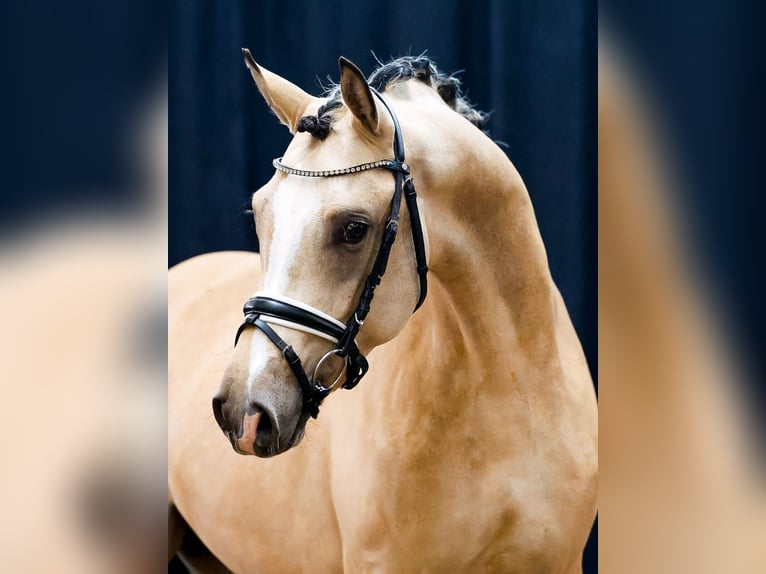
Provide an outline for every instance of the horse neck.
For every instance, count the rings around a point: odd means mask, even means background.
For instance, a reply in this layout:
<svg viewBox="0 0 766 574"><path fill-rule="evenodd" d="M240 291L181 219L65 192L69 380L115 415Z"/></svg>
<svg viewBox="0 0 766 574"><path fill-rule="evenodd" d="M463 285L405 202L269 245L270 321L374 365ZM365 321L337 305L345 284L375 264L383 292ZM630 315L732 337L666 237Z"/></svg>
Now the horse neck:
<svg viewBox="0 0 766 574"><path fill-rule="evenodd" d="M562 307L548 268L547 259L528 194L517 171L501 151L475 129L474 140L459 147L470 150L457 167L420 177L425 181L418 183L430 245L429 295L425 303L396 338L380 350L390 384L379 386L377 401L383 417L396 416L398 420L417 425L421 434L430 424L433 432L454 431L455 420L475 411L476 417L493 424L486 416L487 400L508 400L511 395L520 395L530 410L536 402L545 403L544 395L551 382L534 380L560 364L556 351Z"/></svg>

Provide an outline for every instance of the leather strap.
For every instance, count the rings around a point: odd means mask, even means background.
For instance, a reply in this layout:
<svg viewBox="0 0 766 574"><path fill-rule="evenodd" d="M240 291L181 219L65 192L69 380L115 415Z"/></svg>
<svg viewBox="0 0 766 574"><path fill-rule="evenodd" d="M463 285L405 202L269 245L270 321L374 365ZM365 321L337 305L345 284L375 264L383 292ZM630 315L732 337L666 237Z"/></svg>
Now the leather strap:
<svg viewBox="0 0 766 574"><path fill-rule="evenodd" d="M426 255L424 237L421 220L417 204L417 196L414 183L409 176L409 167L405 160L405 153L402 132L396 115L377 90L370 88L388 111L394 125L394 135L393 150L395 159L401 164L407 167L406 171L397 173L396 189L400 189L399 173L403 173L406 178L404 182L405 190L405 199L410 216L410 224L415 252L420 288L419 298L414 310L417 311L423 303L427 294L427 275L428 269L426 261Z"/></svg>
<svg viewBox="0 0 766 574"><path fill-rule="evenodd" d="M279 348L299 383L302 392L304 408L313 418L317 418L318 414L319 406L324 398L329 394L329 390L310 382L304 370L300 359L292 347L288 344L265 322L256 317L248 324L252 325L260 330Z"/></svg>
<svg viewBox="0 0 766 574"><path fill-rule="evenodd" d="M420 289L418 301L415 307L415 312L419 309L425 300L427 293L427 277L428 269L424 237L417 201L417 196L412 178L408 177L405 181L404 186L404 194L411 221L411 229L415 251L417 270L419 278Z"/></svg>

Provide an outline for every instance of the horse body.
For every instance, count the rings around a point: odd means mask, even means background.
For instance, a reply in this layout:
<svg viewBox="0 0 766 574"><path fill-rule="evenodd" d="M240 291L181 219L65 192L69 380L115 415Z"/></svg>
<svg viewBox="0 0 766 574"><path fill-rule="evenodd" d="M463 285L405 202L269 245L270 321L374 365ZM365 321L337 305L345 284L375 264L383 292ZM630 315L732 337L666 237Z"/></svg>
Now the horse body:
<svg viewBox="0 0 766 574"><path fill-rule="evenodd" d="M551 278L528 194L515 168L489 139L444 105L434 90L419 82L406 81L385 94L405 128L408 153L418 185L429 240L430 290L425 304L393 339L376 347L369 355L371 370L355 391L334 393L326 402L317 423L309 425L305 444L267 460L236 456L214 423L209 405L227 362L240 302L260 283L260 257L253 254L214 254L191 260L171 271L170 319L169 472L173 503L210 550L235 572L396 572L433 571L578 572L583 548L595 514L597 430L595 396L582 351L563 302ZM237 348L249 349L256 330L244 331ZM229 377L247 365L229 362ZM385 314L384 303L376 300L372 311Z"/></svg>

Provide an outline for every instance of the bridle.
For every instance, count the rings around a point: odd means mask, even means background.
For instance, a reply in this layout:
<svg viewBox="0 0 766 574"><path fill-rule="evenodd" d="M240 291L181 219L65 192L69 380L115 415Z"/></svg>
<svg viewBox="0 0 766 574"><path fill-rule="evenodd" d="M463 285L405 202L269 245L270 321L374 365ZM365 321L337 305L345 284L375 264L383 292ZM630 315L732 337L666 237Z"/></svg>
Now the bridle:
<svg viewBox="0 0 766 574"><path fill-rule="evenodd" d="M319 405L340 380L344 371L347 376L341 388L353 389L368 371L368 362L356 343L356 337L370 310L375 290L385 273L391 249L398 231L400 206L403 195L409 211L420 291L415 311L423 304L427 293L427 265L423 229L417 205L417 197L409 166L405 161L403 138L398 120L393 111L377 91L370 88L389 113L394 125L393 159L379 160L341 169L312 171L293 168L283 164L281 157L273 160L273 166L284 174L307 177L328 177L343 176L372 169L384 169L392 172L395 178L395 187L390 212L378 251L356 307L348 320L344 323L309 305L275 294L257 293L245 303L243 310L245 317L236 334L235 346L243 330L252 326L262 331L281 352L297 379L302 390L304 411L314 418L318 416ZM333 342L336 346L320 359L309 378L296 351L273 330L270 323L313 334ZM334 354L345 359L345 367L331 385L325 387L315 379L321 365Z"/></svg>

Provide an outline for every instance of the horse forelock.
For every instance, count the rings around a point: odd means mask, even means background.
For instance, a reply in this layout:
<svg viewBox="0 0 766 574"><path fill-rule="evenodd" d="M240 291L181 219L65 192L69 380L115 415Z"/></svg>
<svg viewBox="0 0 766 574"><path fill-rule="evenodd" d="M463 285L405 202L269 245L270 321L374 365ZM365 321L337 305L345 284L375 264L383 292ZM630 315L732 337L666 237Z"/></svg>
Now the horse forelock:
<svg viewBox="0 0 766 574"><path fill-rule="evenodd" d="M396 85L413 79L421 82L434 89L447 105L478 128L483 130L489 118L488 114L477 109L462 92L461 82L455 73L449 74L440 71L430 58L421 55L400 57L380 65L368 78L369 85L382 93ZM329 134L335 118L334 111L343 106L339 85L332 84L326 91L326 102L317 111L316 115L302 116L297 125L298 132L306 132L323 141Z"/></svg>

